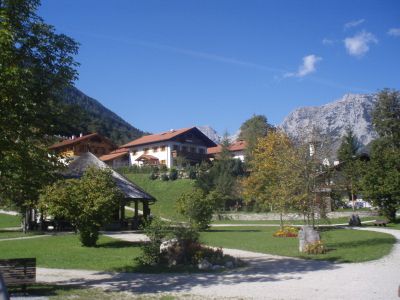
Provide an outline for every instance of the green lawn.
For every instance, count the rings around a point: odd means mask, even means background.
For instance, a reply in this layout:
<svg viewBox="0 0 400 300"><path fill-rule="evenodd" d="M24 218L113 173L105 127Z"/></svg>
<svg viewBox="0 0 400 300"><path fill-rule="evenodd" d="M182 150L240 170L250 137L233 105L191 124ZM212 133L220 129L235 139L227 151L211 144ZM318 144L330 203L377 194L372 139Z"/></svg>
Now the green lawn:
<svg viewBox="0 0 400 300"><path fill-rule="evenodd" d="M216 220L211 223L216 224L269 224L279 224L279 220L257 220L253 221L247 220ZM326 219L316 220L316 224L326 225L327 224L344 224L348 223L349 219L349 217L340 217L342 218ZM302 225L305 223L301 220L285 220L284 223L286 225ZM362 222L376 219L376 217L361 217Z"/></svg>
<svg viewBox="0 0 400 300"><path fill-rule="evenodd" d="M223 227L217 228L201 233L201 241L212 246L238 249L285 256L324 260L329 260L337 262L359 262L372 260L380 258L388 254L396 240L392 235L382 233L363 231L340 229L332 229L321 232L321 238L329 249L328 253L321 255L303 255L298 252L298 238L277 238L272 236L273 232L277 231L277 227L239 227Z"/></svg>
<svg viewBox="0 0 400 300"><path fill-rule="evenodd" d="M0 242L0 259L10 258L33 257L37 257L37 266L42 267L76 269L100 270L117 271L134 271L138 264L135 259L141 253L138 245L131 243L116 240L105 236L101 236L98 243L98 247L81 247L78 236L73 234L44 237L34 239L7 241Z"/></svg>
<svg viewBox="0 0 400 300"><path fill-rule="evenodd" d="M396 223L391 223L387 224L387 227L391 229L396 229L400 230L400 222L398 219Z"/></svg>
<svg viewBox="0 0 400 300"><path fill-rule="evenodd" d="M182 216L176 212L176 201L183 193L191 191L194 187L194 181L187 179L179 179L174 181L170 181L152 180L148 178L150 176L147 174L123 174L125 176L157 199L156 203L150 206L152 214L158 216L174 220L183 220L183 216ZM141 207L138 209L142 209Z"/></svg>
<svg viewBox="0 0 400 300"><path fill-rule="evenodd" d="M21 224L21 220L19 216L15 216L6 214L1 214L0 212L0 228L15 227L20 227Z"/></svg>
<svg viewBox="0 0 400 300"><path fill-rule="evenodd" d="M99 299L104 300L112 300L116 299L121 300L169 300L178 299L173 296L165 295L134 295L123 292L109 291L99 288L88 288L83 286L67 285L35 284L27 287L27 292L22 296L37 297L46 297L46 299L55 300L71 299L78 300L95 300ZM21 296L21 289L17 287L13 287L8 290L12 296L17 297Z"/></svg>
<svg viewBox="0 0 400 300"><path fill-rule="evenodd" d="M43 234L40 232L27 232L25 235L23 232L19 231L13 231L1 230L0 228L0 241L3 239L14 238L31 236L36 235Z"/></svg>

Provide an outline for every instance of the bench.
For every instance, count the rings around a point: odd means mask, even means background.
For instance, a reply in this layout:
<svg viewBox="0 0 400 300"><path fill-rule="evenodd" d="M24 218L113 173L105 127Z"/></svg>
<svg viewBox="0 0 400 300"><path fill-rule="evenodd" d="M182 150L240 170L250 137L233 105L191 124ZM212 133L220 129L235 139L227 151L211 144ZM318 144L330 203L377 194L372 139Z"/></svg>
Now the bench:
<svg viewBox="0 0 400 300"><path fill-rule="evenodd" d="M388 223L388 221L384 220L375 220L374 222L374 226L382 226L386 227L386 226Z"/></svg>
<svg viewBox="0 0 400 300"><path fill-rule="evenodd" d="M36 280L36 258L21 258L19 259L0 259L0 272L7 287L10 286L22 286L24 290L26 290L26 286L30 284L34 284Z"/></svg>

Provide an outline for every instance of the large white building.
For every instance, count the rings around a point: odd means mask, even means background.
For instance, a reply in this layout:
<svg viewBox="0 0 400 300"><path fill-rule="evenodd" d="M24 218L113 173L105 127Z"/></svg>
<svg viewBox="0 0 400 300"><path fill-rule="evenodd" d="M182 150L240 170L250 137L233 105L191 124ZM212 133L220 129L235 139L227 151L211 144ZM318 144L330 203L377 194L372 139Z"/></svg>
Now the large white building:
<svg viewBox="0 0 400 300"><path fill-rule="evenodd" d="M205 135L196 127L193 127L176 130L172 130L162 133L144 136L119 147L128 149L129 157L129 164L141 166L144 165L164 165L170 168L178 165L183 161L190 164L195 164L207 159L207 148L216 146L216 144Z"/></svg>

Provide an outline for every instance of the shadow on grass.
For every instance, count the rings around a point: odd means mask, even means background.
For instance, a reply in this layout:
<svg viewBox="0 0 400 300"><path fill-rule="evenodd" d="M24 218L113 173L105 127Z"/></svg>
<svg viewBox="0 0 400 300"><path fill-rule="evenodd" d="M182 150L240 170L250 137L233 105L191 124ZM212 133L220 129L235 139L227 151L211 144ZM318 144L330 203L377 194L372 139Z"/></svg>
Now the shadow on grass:
<svg viewBox="0 0 400 300"><path fill-rule="evenodd" d="M222 232L260 232L263 230L253 229L210 229L203 231L206 232L211 233ZM238 227L240 227L239 225Z"/></svg>
<svg viewBox="0 0 400 300"><path fill-rule="evenodd" d="M97 248L137 248L144 244L144 242L131 242L119 240L115 240L113 241L98 243L96 247Z"/></svg>
<svg viewBox="0 0 400 300"><path fill-rule="evenodd" d="M19 297L40 296L56 296L60 294L60 292L70 291L77 290L83 290L87 287L76 285L62 285L42 284L36 284L32 285L27 285L25 292L22 287L18 286L8 287L8 291L11 297Z"/></svg>
<svg viewBox="0 0 400 300"><path fill-rule="evenodd" d="M126 265L121 267L111 269L110 271L116 272L129 273L135 273L152 274L177 273L181 274L204 273L211 273L208 271L203 271L198 269L193 266L185 266L181 265L169 267L167 266L151 266L141 265L139 264L134 266L130 265Z"/></svg>

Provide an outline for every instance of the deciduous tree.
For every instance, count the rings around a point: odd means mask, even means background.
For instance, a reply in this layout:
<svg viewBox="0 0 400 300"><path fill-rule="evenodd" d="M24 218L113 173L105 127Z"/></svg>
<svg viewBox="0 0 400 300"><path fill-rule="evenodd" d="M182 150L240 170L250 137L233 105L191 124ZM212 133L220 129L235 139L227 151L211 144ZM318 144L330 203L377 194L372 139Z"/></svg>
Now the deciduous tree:
<svg viewBox="0 0 400 300"><path fill-rule="evenodd" d="M297 206L305 197L305 190L301 176L301 171L295 147L287 135L282 132L276 131L270 133L265 137L259 139L254 152L254 156L250 166L251 170L250 176L243 180L243 195L247 201L256 201L267 210L271 204L280 214L281 229L283 227L283 215L290 209Z"/></svg>
<svg viewBox="0 0 400 300"><path fill-rule="evenodd" d="M76 78L75 68L77 64L73 58L77 51L77 44L70 38L62 34L57 34L52 26L45 24L41 18L37 16L35 12L39 5L39 0L1 0L0 5L0 150L0 201L9 201L19 208L22 213L26 212L37 203L39 189L53 180L54 169L59 167L57 158L48 155L46 136L57 132L55 121L57 117L57 98L61 91Z"/></svg>
<svg viewBox="0 0 400 300"><path fill-rule="evenodd" d="M42 193L40 199L40 206L42 210L53 217L64 219L70 222L73 226L77 228L80 236L81 243L85 246L95 246L98 236L98 232L100 228L110 222L118 209L123 196L116 186L109 170L103 170L92 168L88 168L81 179L61 180L45 188Z"/></svg>

